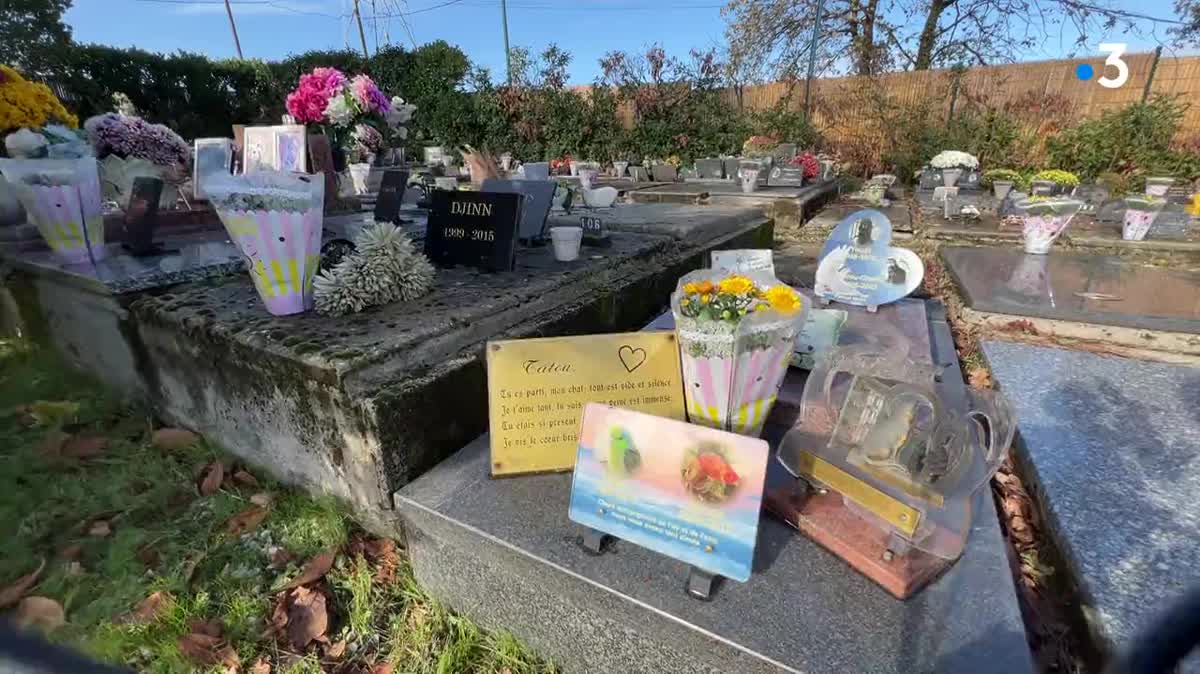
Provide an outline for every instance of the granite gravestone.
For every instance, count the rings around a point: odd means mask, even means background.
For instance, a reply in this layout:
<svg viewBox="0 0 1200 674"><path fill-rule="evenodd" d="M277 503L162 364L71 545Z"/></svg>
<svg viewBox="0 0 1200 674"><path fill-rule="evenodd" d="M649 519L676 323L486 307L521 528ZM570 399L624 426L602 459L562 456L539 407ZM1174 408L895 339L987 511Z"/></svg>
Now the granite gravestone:
<svg viewBox="0 0 1200 674"><path fill-rule="evenodd" d="M124 232L124 247L135 257L150 255L156 253L160 247L154 244L153 239L159 202L164 185L162 179L140 176L133 180L129 202L122 224Z"/></svg>
<svg viewBox="0 0 1200 674"><path fill-rule="evenodd" d="M920 189L934 189L939 186L943 186L944 184L941 171L930 167L926 167L922 169L919 178L918 185Z"/></svg>
<svg viewBox="0 0 1200 674"><path fill-rule="evenodd" d="M424 252L432 261L441 266L465 265L478 267L490 271L512 271L515 267L515 251L523 197L518 194L479 192L465 192L436 190L433 194L426 234Z"/></svg>
<svg viewBox="0 0 1200 674"><path fill-rule="evenodd" d="M768 177L768 186L781 186L798 187L804 184L803 168L799 167L783 166L776 166L770 170Z"/></svg>
<svg viewBox="0 0 1200 674"><path fill-rule="evenodd" d="M551 208L557 183L547 180L509 180L490 178L482 182L481 189L485 192L518 194L523 197L521 224L518 231L519 239L527 241L543 237L545 233L546 221Z"/></svg>
<svg viewBox="0 0 1200 674"><path fill-rule="evenodd" d="M1075 188L1073 196L1084 204L1079 213L1087 215L1094 215L1098 213L1103 205L1110 199L1111 193L1107 187L1101 185L1089 184L1081 184Z"/></svg>
<svg viewBox="0 0 1200 674"><path fill-rule="evenodd" d="M740 159L737 157L727 157L722 159L723 170L724 176L730 179L735 179L737 178Z"/></svg>
<svg viewBox="0 0 1200 674"><path fill-rule="evenodd" d="M961 187L970 190L975 190L980 189L980 173L978 169L970 169L963 172L956 184Z"/></svg>
<svg viewBox="0 0 1200 674"><path fill-rule="evenodd" d="M338 201L338 192L337 171L334 164L334 160L329 138L323 134L309 134L307 146L309 155L311 173L323 173L325 186L324 210L329 213Z"/></svg>
<svg viewBox="0 0 1200 674"><path fill-rule="evenodd" d="M386 170L382 178L373 214L375 220L396 223L400 222L399 212L404 199L409 173L405 171L395 170Z"/></svg>
<svg viewBox="0 0 1200 674"><path fill-rule="evenodd" d="M675 167L669 164L662 163L651 166L651 174L655 182L675 182L677 177L677 172Z"/></svg>
<svg viewBox="0 0 1200 674"><path fill-rule="evenodd" d="M696 161L696 169L699 178L703 180L720 180L725 178L725 165L722 159L707 158L709 159L700 159Z"/></svg>
<svg viewBox="0 0 1200 674"><path fill-rule="evenodd" d="M649 182L649 175L647 169L641 166L630 166L628 169L629 175L634 182Z"/></svg>

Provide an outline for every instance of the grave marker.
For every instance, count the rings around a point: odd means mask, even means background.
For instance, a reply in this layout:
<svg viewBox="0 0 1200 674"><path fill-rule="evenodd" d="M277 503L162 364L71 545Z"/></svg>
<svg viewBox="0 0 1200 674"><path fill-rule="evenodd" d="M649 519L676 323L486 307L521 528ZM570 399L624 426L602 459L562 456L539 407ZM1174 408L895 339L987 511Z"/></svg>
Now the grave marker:
<svg viewBox="0 0 1200 674"><path fill-rule="evenodd" d="M768 186L793 186L798 187L804 184L803 168L799 167L783 166L774 166L768 175Z"/></svg>
<svg viewBox="0 0 1200 674"><path fill-rule="evenodd" d="M515 250L521 211L521 195L515 194L434 190L428 221L424 252L432 261L441 266L465 265L478 267L488 271L512 271L515 267Z"/></svg>
<svg viewBox="0 0 1200 674"><path fill-rule="evenodd" d="M518 237L522 240L530 240L542 237L545 233L546 220L551 208L556 187L556 182L547 180L509 180L490 178L482 183L481 188L483 192L518 194L523 196L521 223L518 232Z"/></svg>
<svg viewBox="0 0 1200 674"><path fill-rule="evenodd" d="M396 223L400 222L399 212L403 202L409 175L408 171L392 170L385 170L382 178L373 214L375 220Z"/></svg>
<svg viewBox="0 0 1200 674"><path fill-rule="evenodd" d="M681 369L674 332L643 332L636 333L531 339L489 342L487 349L491 470L493 476L570 470L574 466L580 417L585 404L594 402L623 407L674 419L685 419Z"/></svg>

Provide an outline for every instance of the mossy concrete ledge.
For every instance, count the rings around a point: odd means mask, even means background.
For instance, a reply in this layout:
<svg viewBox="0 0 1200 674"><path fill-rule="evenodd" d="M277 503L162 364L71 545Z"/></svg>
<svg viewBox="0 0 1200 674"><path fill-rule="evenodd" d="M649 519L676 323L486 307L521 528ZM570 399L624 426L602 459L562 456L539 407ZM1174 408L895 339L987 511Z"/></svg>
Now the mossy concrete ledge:
<svg viewBox="0 0 1200 674"><path fill-rule="evenodd" d="M192 429L285 480L342 497L371 524L387 528L390 494L486 430L487 415L484 349L487 340L636 330L661 311L679 276L703 265L710 249L770 246L774 225L753 208L734 213L723 209L710 215L724 223L717 234L702 214L692 213L692 230L664 234L613 232L611 248L585 248L579 262L555 263L548 247L520 251L515 272L491 274L465 269L440 270L436 289L423 300L396 304L337 319L311 313L286 318L267 315L247 278L239 276L221 283L193 284L136 299L128 306L136 333L139 377L160 414L175 423Z"/></svg>

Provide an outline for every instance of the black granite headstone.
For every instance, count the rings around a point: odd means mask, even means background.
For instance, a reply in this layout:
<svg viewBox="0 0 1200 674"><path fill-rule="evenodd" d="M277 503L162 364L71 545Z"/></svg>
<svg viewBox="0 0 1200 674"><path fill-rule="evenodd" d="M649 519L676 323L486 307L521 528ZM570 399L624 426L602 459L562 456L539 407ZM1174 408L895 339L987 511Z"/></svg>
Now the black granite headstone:
<svg viewBox="0 0 1200 674"><path fill-rule="evenodd" d="M965 189L972 190L980 189L980 172L976 169L964 171L956 184L960 187Z"/></svg>
<svg viewBox="0 0 1200 674"><path fill-rule="evenodd" d="M724 176L728 178L735 179L738 177L738 170L740 159L737 157L727 157L722 160Z"/></svg>
<svg viewBox="0 0 1200 674"><path fill-rule="evenodd" d="M524 196L522 210L521 223L518 232L519 239L527 241L543 237L545 233L546 220L552 206L556 183L548 180L510 180L490 178L483 181L480 189L485 192L516 194Z"/></svg>
<svg viewBox="0 0 1200 674"><path fill-rule="evenodd" d="M386 170L382 178L373 214L376 221L382 221L398 223L399 219L399 212L404 199L409 172L400 170Z"/></svg>
<svg viewBox="0 0 1200 674"><path fill-rule="evenodd" d="M798 187L804 185L803 168L799 167L783 166L777 166L770 170L768 178L768 186L793 186Z"/></svg>
<svg viewBox="0 0 1200 674"><path fill-rule="evenodd" d="M124 239L125 248L134 256L142 256L157 253L159 246L154 245L153 238L157 222L157 212L164 184L160 178L141 176L133 180L129 202L123 221Z"/></svg>
<svg viewBox="0 0 1200 674"><path fill-rule="evenodd" d="M441 266L465 265L478 267L490 271L512 271L515 267L515 251L523 197L518 194L434 190L428 221L424 252L432 261Z"/></svg>

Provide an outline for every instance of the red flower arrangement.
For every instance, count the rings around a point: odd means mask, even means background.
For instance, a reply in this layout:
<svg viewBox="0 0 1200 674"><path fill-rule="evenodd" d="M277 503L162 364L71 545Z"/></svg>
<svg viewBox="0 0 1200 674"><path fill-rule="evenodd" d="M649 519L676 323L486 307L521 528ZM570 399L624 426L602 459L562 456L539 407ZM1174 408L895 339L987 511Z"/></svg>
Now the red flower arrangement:
<svg viewBox="0 0 1200 674"><path fill-rule="evenodd" d="M815 178L821 169L818 160L810 152L806 152L795 157L789 162L793 166L802 167L803 171L802 176L807 179Z"/></svg>

